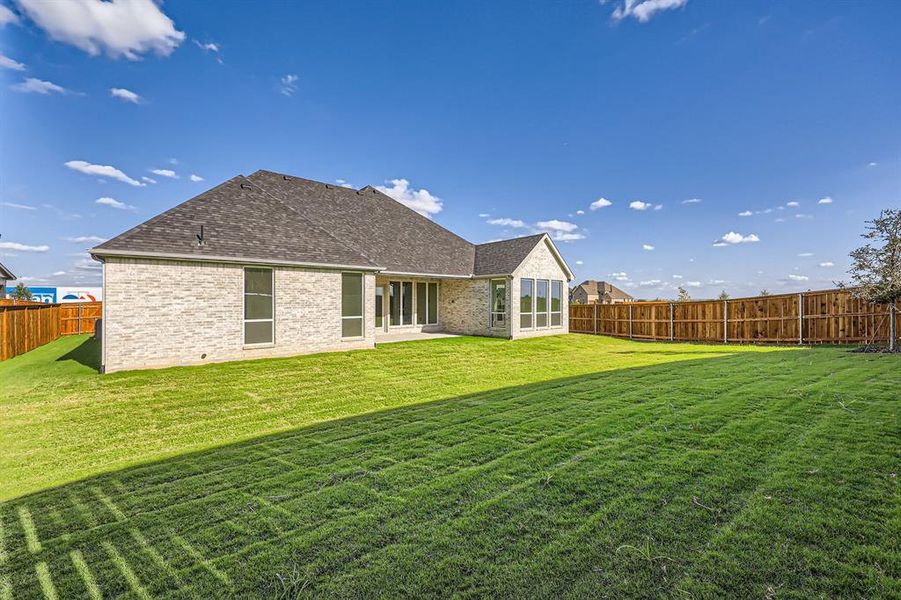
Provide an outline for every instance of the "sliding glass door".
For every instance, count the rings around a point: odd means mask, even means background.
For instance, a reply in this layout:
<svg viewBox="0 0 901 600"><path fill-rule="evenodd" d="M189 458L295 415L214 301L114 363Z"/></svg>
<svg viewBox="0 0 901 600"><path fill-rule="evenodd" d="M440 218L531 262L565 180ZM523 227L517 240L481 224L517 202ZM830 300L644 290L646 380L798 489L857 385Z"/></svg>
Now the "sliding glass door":
<svg viewBox="0 0 901 600"><path fill-rule="evenodd" d="M387 288L388 296L388 327L396 327L409 326L414 324L421 325L438 324L438 282L418 282L406 281L390 281ZM377 287L377 313L380 312L378 291Z"/></svg>

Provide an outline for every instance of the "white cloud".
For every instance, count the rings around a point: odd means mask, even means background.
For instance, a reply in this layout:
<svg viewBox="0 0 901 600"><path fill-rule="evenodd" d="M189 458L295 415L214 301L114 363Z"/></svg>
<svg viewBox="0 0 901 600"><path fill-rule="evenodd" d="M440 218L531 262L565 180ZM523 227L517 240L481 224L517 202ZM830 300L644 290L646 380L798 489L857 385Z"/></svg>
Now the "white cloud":
<svg viewBox="0 0 901 600"><path fill-rule="evenodd" d="M819 263L819 267L827 268L829 267L833 267L835 266L833 262L831 261L824 261L826 262L821 262Z"/></svg>
<svg viewBox="0 0 901 600"><path fill-rule="evenodd" d="M425 216L429 217L440 212L443 208L443 201L438 197L433 195L427 190L423 188L418 190L410 188L409 181L405 179L393 179L388 182L392 186L375 186L378 190L404 205Z"/></svg>
<svg viewBox="0 0 901 600"><path fill-rule="evenodd" d="M99 165L80 160L73 160L64 163L66 167L80 172L89 175L111 178L136 187L144 187L146 184L133 179L117 168L107 165Z"/></svg>
<svg viewBox="0 0 901 600"><path fill-rule="evenodd" d="M738 216L741 217L745 217L752 216L753 213L749 210L748 210L738 213Z"/></svg>
<svg viewBox="0 0 901 600"><path fill-rule="evenodd" d="M51 274L54 276L54 277L66 275L66 271L56 271Z"/></svg>
<svg viewBox="0 0 901 600"><path fill-rule="evenodd" d="M204 181L204 178L198 175L192 173L189 178L191 182L199 182Z"/></svg>
<svg viewBox="0 0 901 600"><path fill-rule="evenodd" d="M158 182L154 179L146 176L142 176L141 179L142 181L153 184L155 184Z"/></svg>
<svg viewBox="0 0 901 600"><path fill-rule="evenodd" d="M201 42L195 39L194 38L193 42L196 46L207 52L219 53L220 48L219 44L212 42Z"/></svg>
<svg viewBox="0 0 901 600"><path fill-rule="evenodd" d="M808 281L810 277L802 275L790 274L789 273L788 277L790 280L797 281Z"/></svg>
<svg viewBox="0 0 901 600"><path fill-rule="evenodd" d="M639 287L648 287L660 285L662 283L661 280L657 279L653 279L649 280L639 281Z"/></svg>
<svg viewBox="0 0 901 600"><path fill-rule="evenodd" d="M576 215L580 215L580 216L585 214L585 211L580 209L576 211Z"/></svg>
<svg viewBox="0 0 901 600"><path fill-rule="evenodd" d="M490 216L490 213L479 213L478 216L480 218L486 218ZM343 185L343 180L337 180L339 183Z"/></svg>
<svg viewBox="0 0 901 600"><path fill-rule="evenodd" d="M575 263L577 265L582 265L585 263L581 260L576 260Z"/></svg>
<svg viewBox="0 0 901 600"><path fill-rule="evenodd" d="M0 249L24 252L37 252L41 253L49 250L49 245L29 245L16 242L0 242Z"/></svg>
<svg viewBox="0 0 901 600"><path fill-rule="evenodd" d="M868 163L868 167L874 167L878 166L878 163L874 161L872 161Z"/></svg>
<svg viewBox="0 0 901 600"><path fill-rule="evenodd" d="M790 201L786 203L787 208L788 207L795 208L799 206L801 204L797 201Z"/></svg>
<svg viewBox="0 0 901 600"><path fill-rule="evenodd" d="M53 93L66 94L67 90L61 86L48 81L30 77L21 82L10 87L15 91L25 93L36 93L46 95Z"/></svg>
<svg viewBox="0 0 901 600"><path fill-rule="evenodd" d="M730 231L722 236L718 241L714 243L715 246L730 245L745 243L752 243L761 241L756 234L743 235L734 231Z"/></svg>
<svg viewBox="0 0 901 600"><path fill-rule="evenodd" d="M135 207L133 206L109 197L101 197L94 202L99 205L107 206L113 208L121 210L135 210Z"/></svg>
<svg viewBox="0 0 901 600"><path fill-rule="evenodd" d="M709 280L708 281L708 285L717 285L725 283L725 280L719 279L711 279Z"/></svg>
<svg viewBox="0 0 901 600"><path fill-rule="evenodd" d="M610 277L617 281L628 281L628 276L626 272L616 272L608 274Z"/></svg>
<svg viewBox="0 0 901 600"><path fill-rule="evenodd" d="M813 219L813 215L809 214L799 213L795 215L795 218L805 220Z"/></svg>
<svg viewBox="0 0 901 600"><path fill-rule="evenodd" d="M803 252L796 255L799 257L809 257L813 256L813 253L811 252Z"/></svg>
<svg viewBox="0 0 901 600"><path fill-rule="evenodd" d="M635 210L640 211L644 211L650 209L657 210L661 210L663 207L662 203L655 205L651 203L648 203L638 200L633 201L629 204L629 208Z"/></svg>
<svg viewBox="0 0 901 600"><path fill-rule="evenodd" d="M73 45L93 56L104 52L112 58L124 57L130 60L138 60L140 55L151 51L163 56L169 55L185 38L185 34L175 29L173 21L161 11L158 3L153 0L68 0L61 2L48 2L44 0L18 0L19 5L27 16L53 39Z"/></svg>
<svg viewBox="0 0 901 600"><path fill-rule="evenodd" d="M10 202L3 201L0 205L10 208L33 211L38 209L35 207L30 205Z"/></svg>
<svg viewBox="0 0 901 600"><path fill-rule="evenodd" d="M643 250L648 251L652 251L656 248L655 247L654 245L647 244L643 244L642 247Z"/></svg>
<svg viewBox="0 0 901 600"><path fill-rule="evenodd" d="M298 88L299 75L294 74L290 74L283 76L280 80L280 93L289 97L294 95Z"/></svg>
<svg viewBox="0 0 901 600"><path fill-rule="evenodd" d="M701 282L699 281L687 281L683 284L687 287L689 287L696 288L701 286Z"/></svg>
<svg viewBox="0 0 901 600"><path fill-rule="evenodd" d="M167 169L151 169L150 171L155 174L159 176L175 179L179 178L177 174L173 170Z"/></svg>
<svg viewBox="0 0 901 600"><path fill-rule="evenodd" d="M19 23L19 16L8 8L2 4L0 4L0 28L11 23Z"/></svg>
<svg viewBox="0 0 901 600"><path fill-rule="evenodd" d="M612 13L612 18L617 21L630 17L634 18L640 22L644 23L649 21L653 16L659 12L675 9L685 6L689 0L621 0Z"/></svg>
<svg viewBox="0 0 901 600"><path fill-rule="evenodd" d="M0 68L4 68L18 71L22 71L26 69L26 66L22 63L20 63L0 53ZM2 8L1 4L0 8Z"/></svg>
<svg viewBox="0 0 901 600"><path fill-rule="evenodd" d="M550 232L551 238L557 241L563 241L563 242L580 240L585 238L585 235L581 233L571 233L556 231Z"/></svg>
<svg viewBox="0 0 901 600"><path fill-rule="evenodd" d="M85 236L80 236L64 238L68 241L75 243L101 243L107 240L97 236L90 235Z"/></svg>
<svg viewBox="0 0 901 600"><path fill-rule="evenodd" d="M577 225L572 223L555 219L545 221L540 221L535 225L540 229L544 229L553 231L568 232L574 231L579 228Z"/></svg>
<svg viewBox="0 0 901 600"><path fill-rule="evenodd" d="M138 94L134 92L124 88L111 88L110 91L111 96L117 98L124 100L122 101L130 102L136 104L140 103L142 99Z"/></svg>
<svg viewBox="0 0 901 600"><path fill-rule="evenodd" d="M502 218L495 218L487 221L488 224L496 225L500 226L516 228L522 228L526 227L526 223L520 219Z"/></svg>
<svg viewBox="0 0 901 600"><path fill-rule="evenodd" d="M683 276L678 274L673 274L672 277L674 279L683 279Z"/></svg>
<svg viewBox="0 0 901 600"><path fill-rule="evenodd" d="M597 210L606 207L611 206L612 202L603 197L593 202L589 206L590 210Z"/></svg>
<svg viewBox="0 0 901 600"><path fill-rule="evenodd" d="M820 199L819 198L818 204L821 205L825 205L834 203L832 198L827 196Z"/></svg>
<svg viewBox="0 0 901 600"><path fill-rule="evenodd" d="M698 198L691 198L682 201L681 204L685 205L702 203L703 201L702 199Z"/></svg>

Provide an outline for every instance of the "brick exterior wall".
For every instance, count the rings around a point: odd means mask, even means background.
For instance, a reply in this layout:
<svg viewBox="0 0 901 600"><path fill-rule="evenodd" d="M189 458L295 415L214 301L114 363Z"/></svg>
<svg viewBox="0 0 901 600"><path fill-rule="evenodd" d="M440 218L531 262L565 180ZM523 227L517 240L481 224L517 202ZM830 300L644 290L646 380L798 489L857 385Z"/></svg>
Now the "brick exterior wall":
<svg viewBox="0 0 901 600"><path fill-rule="evenodd" d="M447 332L468 335L475 335L510 338L510 326L509 319L503 328L491 328L489 322L489 302L490 288L488 279L454 279L442 281L441 288L443 301L439 303L443 311L442 322ZM507 278L507 306L510 306L510 291L509 278Z"/></svg>
<svg viewBox="0 0 901 600"><path fill-rule="evenodd" d="M517 269L513 276L511 290L513 301L511 305L511 334L513 339L568 333L569 329L569 314L568 282L566 273L551 251L547 243L543 241L535 247L530 254ZM521 282L523 278L530 278L562 281L561 300L561 325L557 327L522 329L520 325L520 296ZM550 285L547 300L550 304Z"/></svg>
<svg viewBox="0 0 901 600"><path fill-rule="evenodd" d="M103 364L106 372L128 369L171 366L373 347L375 338L374 319L374 274L364 274L364 336L362 340L341 340L341 272L288 267L274 267L275 336L273 345L245 348L243 342L243 265L108 257L104 264Z"/></svg>

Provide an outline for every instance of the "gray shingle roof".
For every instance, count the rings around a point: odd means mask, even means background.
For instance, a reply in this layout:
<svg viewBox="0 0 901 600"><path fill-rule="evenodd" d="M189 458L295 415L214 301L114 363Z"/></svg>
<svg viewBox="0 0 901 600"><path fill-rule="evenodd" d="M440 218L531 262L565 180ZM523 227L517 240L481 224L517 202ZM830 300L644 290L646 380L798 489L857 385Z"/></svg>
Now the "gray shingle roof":
<svg viewBox="0 0 901 600"><path fill-rule="evenodd" d="M587 280L575 287L582 287L588 294L597 295L602 295L607 294L613 299L631 300L633 297L619 288L605 281Z"/></svg>
<svg viewBox="0 0 901 600"><path fill-rule="evenodd" d="M15 280L16 276L10 271L0 262L0 279L11 280Z"/></svg>
<svg viewBox="0 0 901 600"><path fill-rule="evenodd" d="M522 262L543 237L544 233L534 235L482 244L475 246L475 258L474 275L508 274L513 272Z"/></svg>
<svg viewBox="0 0 901 600"><path fill-rule="evenodd" d="M195 258L208 260L225 259L345 266L399 273L443 275L464 277L512 273L546 234L542 234L478 245L472 244L372 187L356 190L262 170L247 177L238 176L179 205L92 249L93 254L101 256L114 254ZM204 245L198 245L196 237L204 225Z"/></svg>

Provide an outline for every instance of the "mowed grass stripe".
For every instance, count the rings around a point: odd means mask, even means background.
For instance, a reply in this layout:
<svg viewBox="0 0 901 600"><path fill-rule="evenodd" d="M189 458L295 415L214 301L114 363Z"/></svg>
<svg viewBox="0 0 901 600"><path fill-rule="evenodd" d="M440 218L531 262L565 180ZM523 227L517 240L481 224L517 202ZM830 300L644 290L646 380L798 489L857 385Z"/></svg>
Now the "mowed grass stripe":
<svg viewBox="0 0 901 600"><path fill-rule="evenodd" d="M185 406L165 416L156 436L179 431L175 441L187 450L202 431L218 437L243 410L253 423L275 427L328 413L332 401L343 419L126 469L0 505L0 516L11 522L10 580L18 598L42 595L17 508L28 505L42 544L41 554L62 597L86 591L68 552L81 549L99 586L110 596L133 592L113 556L88 549L112 543L148 595L163 597L215 596L224 584L207 566L228 577L231 594L249 596L309 595L374 596L389 590L409 596L610 595L741 595L741 590L792 595L891 596L896 543L886 522L897 524L897 496L890 480L898 440L896 389L901 383L896 358L853 354L830 348L777 350L635 343L571 336L529 344L468 340L457 347L413 344L392 347L390 354L358 353L139 374L160 379L58 377L68 402L100 382L110 400L73 410L82 415L108 408L113 424L131 412L130 404L155 394L154 410L164 408L187 383L182 373L196 374ZM231 403L231 390L206 402L200 396L234 383L248 386L243 406L212 407L216 401ZM427 365L442 372L438 383L406 374ZM104 472L108 454L98 453L83 463ZM823 476L801 474L794 466L811 463ZM342 415L353 402L348 390L355 389L359 415ZM92 489L100 489L124 517L122 521ZM841 541L823 541L812 534L827 530ZM130 398L123 405L112 402L112 391ZM37 381L31 395L52 394ZM863 464L882 473L883 480L864 473ZM759 530L775 543L767 548L756 535ZM196 416L194 427L170 421ZM281 396L265 387L277 379ZM87 516L69 498L75 491ZM401 399L387 390L405 385ZM799 559L810 568L798 576Z"/></svg>

